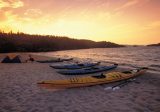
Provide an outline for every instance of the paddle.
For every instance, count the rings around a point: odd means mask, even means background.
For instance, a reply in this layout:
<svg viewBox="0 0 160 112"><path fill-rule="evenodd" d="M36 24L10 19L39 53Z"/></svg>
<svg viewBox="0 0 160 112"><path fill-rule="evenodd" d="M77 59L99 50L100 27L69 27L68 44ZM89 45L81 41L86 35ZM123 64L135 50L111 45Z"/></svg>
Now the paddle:
<svg viewBox="0 0 160 112"><path fill-rule="evenodd" d="M133 78L130 78L132 79L128 79L120 83L113 86L107 87L103 89L106 90L111 90L112 89L114 91L121 88L131 82L135 81L137 79Z"/></svg>
<svg viewBox="0 0 160 112"><path fill-rule="evenodd" d="M111 87L107 87L103 89L105 90L109 90L112 89L113 91L119 89L124 86L128 84L129 83L134 81L134 83L136 79L135 78L131 78L126 80L125 80L122 82L118 84ZM148 69L148 67L140 67L142 68L136 70L144 69ZM140 82L135 82L138 83ZM132 71L133 71L133 70L132 69ZM124 72L123 71L123 73L124 73Z"/></svg>

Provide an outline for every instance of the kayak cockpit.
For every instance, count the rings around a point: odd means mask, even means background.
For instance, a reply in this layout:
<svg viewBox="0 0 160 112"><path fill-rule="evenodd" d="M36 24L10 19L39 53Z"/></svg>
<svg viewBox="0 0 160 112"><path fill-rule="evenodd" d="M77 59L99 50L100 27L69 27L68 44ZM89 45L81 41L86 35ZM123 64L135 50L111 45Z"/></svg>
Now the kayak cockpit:
<svg viewBox="0 0 160 112"><path fill-rule="evenodd" d="M91 76L94 78L101 79L106 78L106 77L103 73L99 75Z"/></svg>
<svg viewBox="0 0 160 112"><path fill-rule="evenodd" d="M130 74L134 74L140 71L139 69L134 69L136 70L125 71L121 73Z"/></svg>
<svg viewBox="0 0 160 112"><path fill-rule="evenodd" d="M76 64L79 66L84 66L84 64Z"/></svg>

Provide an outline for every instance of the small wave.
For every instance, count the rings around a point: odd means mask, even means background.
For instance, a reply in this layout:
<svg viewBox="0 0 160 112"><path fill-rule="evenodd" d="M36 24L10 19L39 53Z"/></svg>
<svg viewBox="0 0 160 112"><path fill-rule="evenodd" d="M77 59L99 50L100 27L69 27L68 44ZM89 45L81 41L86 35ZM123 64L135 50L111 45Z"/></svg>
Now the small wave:
<svg viewBox="0 0 160 112"><path fill-rule="evenodd" d="M142 61L142 59L137 59L134 61Z"/></svg>
<svg viewBox="0 0 160 112"><path fill-rule="evenodd" d="M155 59L152 61L160 61L156 59Z"/></svg>
<svg viewBox="0 0 160 112"><path fill-rule="evenodd" d="M132 68L141 68L142 66L134 65L136 64L123 63L111 61L100 61L104 63L108 63L112 64L117 63L118 65L131 67ZM145 66L143 66L143 67L144 67Z"/></svg>
<svg viewBox="0 0 160 112"><path fill-rule="evenodd" d="M117 62L109 61L102 61L100 62L112 64L116 63Z"/></svg>
<svg viewBox="0 0 160 112"><path fill-rule="evenodd" d="M158 69L153 68L149 67L148 71L149 69L149 71L158 72L160 73L160 70Z"/></svg>
<svg viewBox="0 0 160 112"><path fill-rule="evenodd" d="M152 67L160 68L160 65L153 64L151 65L149 66Z"/></svg>

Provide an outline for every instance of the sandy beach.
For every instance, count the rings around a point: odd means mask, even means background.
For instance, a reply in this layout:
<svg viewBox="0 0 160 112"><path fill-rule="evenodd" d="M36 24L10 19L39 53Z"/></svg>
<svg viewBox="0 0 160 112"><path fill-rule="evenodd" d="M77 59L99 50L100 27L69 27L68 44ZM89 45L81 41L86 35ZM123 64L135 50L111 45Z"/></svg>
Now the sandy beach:
<svg viewBox="0 0 160 112"><path fill-rule="evenodd" d="M0 63L0 112L160 112L160 96L159 98L160 92L160 73L155 73L147 72L143 75L136 78L136 82L140 82L138 83L132 82L120 89L115 91L109 90L104 90L104 88L115 84L117 83L99 85L88 87L74 88L70 89L58 90L50 90L42 88L37 86L37 82L44 80L48 80L65 79L70 77L63 75L57 73L55 69L49 67L49 64L45 64L36 62L31 63L11 64L6 64ZM39 59L44 59L47 57L34 56L34 58ZM126 70L126 68L118 67L116 71ZM26 58L28 56L24 53L19 55ZM0 56L1 60L6 54L1 54Z"/></svg>

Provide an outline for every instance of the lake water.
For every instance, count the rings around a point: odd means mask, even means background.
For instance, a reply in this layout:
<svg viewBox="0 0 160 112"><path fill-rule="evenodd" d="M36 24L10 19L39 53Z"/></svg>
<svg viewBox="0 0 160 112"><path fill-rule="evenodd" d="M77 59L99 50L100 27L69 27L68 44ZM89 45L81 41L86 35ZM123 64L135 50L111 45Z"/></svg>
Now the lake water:
<svg viewBox="0 0 160 112"><path fill-rule="evenodd" d="M39 53L38 54L47 56L56 57L73 57L74 59L86 61L99 61L107 63L117 63L122 66L139 67L149 67L151 71L152 70L155 71L160 72L160 47L146 47L142 46L144 47L131 47L113 48L101 48L87 49L75 50L59 51L55 52Z"/></svg>

